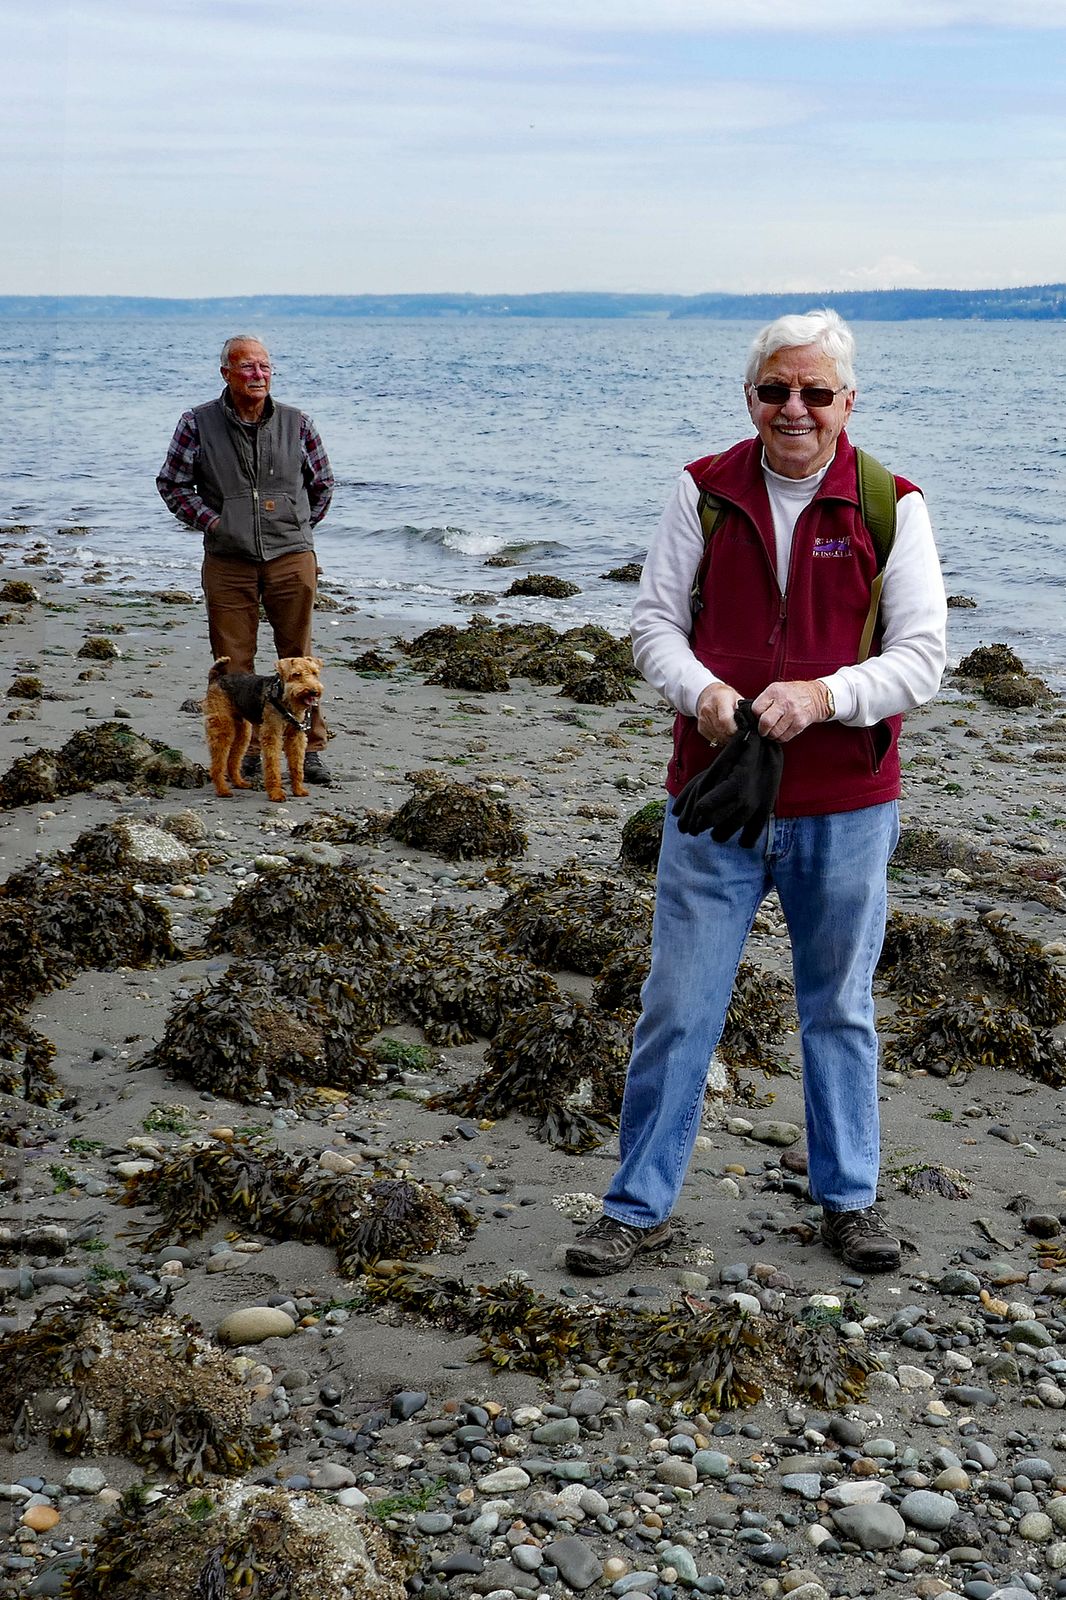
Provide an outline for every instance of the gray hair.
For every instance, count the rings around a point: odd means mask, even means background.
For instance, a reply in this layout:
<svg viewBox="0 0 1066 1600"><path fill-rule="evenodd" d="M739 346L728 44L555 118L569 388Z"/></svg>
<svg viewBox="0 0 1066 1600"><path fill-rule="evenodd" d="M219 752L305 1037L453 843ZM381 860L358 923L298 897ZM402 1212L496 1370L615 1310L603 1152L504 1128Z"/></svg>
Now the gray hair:
<svg viewBox="0 0 1066 1600"><path fill-rule="evenodd" d="M752 344L745 373L745 383L754 383L765 361L779 350L815 345L834 362L841 383L851 390L856 387L854 365L855 341L850 329L838 313L827 307L803 315L793 314L780 317L760 330Z"/></svg>
<svg viewBox="0 0 1066 1600"><path fill-rule="evenodd" d="M232 348L238 344L247 343L255 343L260 345L265 349L267 348L263 342L257 335L249 334L239 334L226 339L222 347L220 362L220 366L224 369L228 367Z"/></svg>

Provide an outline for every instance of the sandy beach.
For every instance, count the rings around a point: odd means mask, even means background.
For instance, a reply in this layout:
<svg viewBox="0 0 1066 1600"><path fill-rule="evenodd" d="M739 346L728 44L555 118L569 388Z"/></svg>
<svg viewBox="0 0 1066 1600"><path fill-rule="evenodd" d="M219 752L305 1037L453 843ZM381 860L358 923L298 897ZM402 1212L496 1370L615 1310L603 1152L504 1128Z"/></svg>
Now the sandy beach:
<svg viewBox="0 0 1066 1600"><path fill-rule="evenodd" d="M629 919L631 946L644 946L655 884L651 872L619 858L623 824L662 794L671 715L638 680L629 699L584 703L508 668L508 688L447 688L396 643L397 633L335 600L317 616L334 784L272 805L260 788L220 799L206 783L190 789L113 780L0 809L1 905L34 900L25 875L37 862L67 872L91 829L151 829L142 867L119 860L115 878L159 911L170 952L142 964L46 964L35 980L6 922L5 961L19 977L12 1015L53 1046L54 1089L28 1096L16 1070L3 1097L7 1133L0 1148L0 1375L36 1393L11 1344L61 1307L91 1294L139 1295L154 1316L193 1327L276 1450L226 1479L208 1474L211 1495L238 1483L283 1484L290 1503L322 1501L358 1547L332 1593L434 1600L627 1592L982 1597L1028 1575L1062 1593L1066 1568L1066 1213L1061 1022L1029 1009L1041 1048L1004 1053L975 1024L971 1051L934 1040L917 1066L911 1033L923 948L900 988L881 981L883 1197L907 1245L903 1273L857 1281L819 1245L805 1196L798 1034L767 1046L772 1072L717 1062L674 1244L599 1284L569 1278L561 1264L576 1227L595 1214L616 1148L611 1138L578 1154L548 1142L531 1102L489 1114L428 1103L503 1068L506 1052L476 1028L465 1043L419 1026L416 1004L396 1001L352 1039L374 1069L244 1101L168 1070L148 1054L167 1040L176 1016L233 965L307 947L281 929L219 934L226 907L286 878L331 895L328 874L354 873L398 993L429 993L434 927L452 959L500 938L500 912L535 875L568 873L579 908L601 895L605 929ZM339 1271L339 1245L280 1221L266 1228L224 1205L202 1230L185 1229L158 1208L177 1152L242 1149L338 1182L407 1184L431 1197L426 1233L447 1247L412 1250L405 1261L475 1290L517 1272L543 1308L665 1314L741 1306L753 1327L811 1326L812 1302L870 1374L858 1397L796 1386L771 1337L755 1362L765 1381L761 1399L679 1410L649 1366L617 1360L582 1336L551 1370L540 1370L519 1338L493 1367L471 1322L367 1290L366 1279ZM1060 987L1066 972L1066 706L992 704L976 679L948 675L936 700L905 719L903 845L891 869L891 911L1028 939L1033 995ZM0 726L0 779L21 759L116 725L206 763L199 702L210 662L200 597L70 587L59 568L0 568L6 718ZM188 1485L119 1445L99 1396L79 1453L63 1454L48 1393L70 1390L51 1368L30 1407L10 1393L0 1408L0 1594L113 1594L116 1600L157 1590L94 1587L92 1546L106 1514L138 1482L158 1486L157 1509ZM387 832L388 818L432 785L462 783L526 837L525 849L456 860ZM529 942L479 977L503 1023L537 1001L507 999L547 972L558 1015L627 1041L633 1013L596 1007L602 959L554 965ZM776 902L764 906L746 954L765 975L787 980L788 944ZM271 1591L196 1588L192 1567L157 1591L173 1598ZM253 1337L219 1330L232 1313L269 1306ZM956 1174L959 1196L907 1184L917 1170ZM100 899L100 948L112 942L118 899ZM32 584L35 595L4 599L6 585ZM337 889L339 933L352 907Z"/></svg>

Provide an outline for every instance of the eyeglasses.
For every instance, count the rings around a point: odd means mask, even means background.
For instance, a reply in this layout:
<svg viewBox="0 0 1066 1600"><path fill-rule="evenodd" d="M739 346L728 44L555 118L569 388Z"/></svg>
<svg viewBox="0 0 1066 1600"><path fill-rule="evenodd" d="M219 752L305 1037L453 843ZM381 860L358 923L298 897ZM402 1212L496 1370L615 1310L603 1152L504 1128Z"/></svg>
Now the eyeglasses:
<svg viewBox="0 0 1066 1600"><path fill-rule="evenodd" d="M241 376L250 377L258 373L269 377L273 371L271 363L267 362L260 363L239 363L235 369L226 370L236 370Z"/></svg>
<svg viewBox="0 0 1066 1600"><path fill-rule="evenodd" d="M780 406L785 405L792 394L798 394L806 408L823 408L831 406L837 394L845 391L848 386L842 385L836 389L814 386L807 386L792 388L785 384L772 382L752 385L753 390L759 401L765 404Z"/></svg>

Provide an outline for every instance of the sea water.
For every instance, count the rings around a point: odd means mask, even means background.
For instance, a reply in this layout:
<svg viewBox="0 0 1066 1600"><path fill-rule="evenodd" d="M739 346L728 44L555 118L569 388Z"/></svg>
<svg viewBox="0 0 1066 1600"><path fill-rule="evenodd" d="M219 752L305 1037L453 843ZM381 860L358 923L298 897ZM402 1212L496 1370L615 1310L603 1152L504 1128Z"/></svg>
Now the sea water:
<svg viewBox="0 0 1066 1600"><path fill-rule="evenodd" d="M237 327L212 315L162 318L118 316L105 319L0 320L0 372L6 421L0 440L0 523L29 525L30 534L0 536L10 560L39 540L69 575L106 572L106 584L121 589L197 586L201 539L181 529L157 497L154 481L181 410L219 394L218 351L227 334L251 331L269 346L275 363L274 394L312 415L328 448L337 480L334 502L316 538L325 584L374 618L402 618L411 627L464 619L474 606L498 618L548 620L560 627L591 619L623 633L635 590L603 576L609 569L642 558L674 479L686 461L751 435L740 379L755 324L706 320L348 319L296 316ZM1059 687L1066 687L1066 409L1055 389L1066 364L1066 327L1051 322L857 323L859 392L849 436L925 490L949 591L974 598L978 608L950 613L953 658L981 642L1005 642ZM503 597L515 575L546 572L578 584L582 593L566 601ZM511 556L514 568L487 567L492 555Z"/></svg>

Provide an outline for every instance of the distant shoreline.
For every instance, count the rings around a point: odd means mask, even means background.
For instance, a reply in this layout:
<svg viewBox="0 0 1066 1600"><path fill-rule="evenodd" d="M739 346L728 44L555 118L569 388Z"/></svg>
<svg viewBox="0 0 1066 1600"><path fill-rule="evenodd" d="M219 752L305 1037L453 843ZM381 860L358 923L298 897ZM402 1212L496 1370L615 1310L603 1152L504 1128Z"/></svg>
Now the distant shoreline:
<svg viewBox="0 0 1066 1600"><path fill-rule="evenodd" d="M1066 283L995 289L961 290L934 289L824 290L798 293L666 295L564 291L538 294L264 295L198 298L69 295L37 296L0 296L0 320L61 318L102 320L124 316L150 318L212 315L278 317L415 318L567 318L676 320L693 317L734 321L761 321L818 304L830 304L849 320L899 321L920 320L1005 320L1066 321Z"/></svg>

